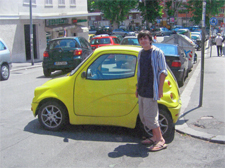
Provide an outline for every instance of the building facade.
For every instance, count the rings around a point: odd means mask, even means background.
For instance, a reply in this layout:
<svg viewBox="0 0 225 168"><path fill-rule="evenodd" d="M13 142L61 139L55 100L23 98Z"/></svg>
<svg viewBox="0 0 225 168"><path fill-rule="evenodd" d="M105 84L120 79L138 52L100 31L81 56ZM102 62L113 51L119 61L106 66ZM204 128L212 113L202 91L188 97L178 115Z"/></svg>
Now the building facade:
<svg viewBox="0 0 225 168"><path fill-rule="evenodd" d="M99 15L101 13L88 13L87 8L87 1L79 0L32 0L32 11L33 33L33 55L35 60L40 61L43 59L43 53L49 40L54 38L66 36L80 36L84 37L88 40L88 16ZM7 44L12 54L12 62L26 62L31 59L30 50L30 0L10 0L6 1L4 0L0 0L0 36Z"/></svg>

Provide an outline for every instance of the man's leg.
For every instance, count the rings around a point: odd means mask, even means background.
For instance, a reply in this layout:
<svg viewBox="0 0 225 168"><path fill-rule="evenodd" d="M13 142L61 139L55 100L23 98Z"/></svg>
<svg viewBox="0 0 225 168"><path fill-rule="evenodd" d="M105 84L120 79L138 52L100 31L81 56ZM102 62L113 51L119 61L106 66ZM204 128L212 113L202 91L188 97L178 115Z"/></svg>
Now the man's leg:
<svg viewBox="0 0 225 168"><path fill-rule="evenodd" d="M219 57L219 46L217 46L217 54Z"/></svg>
<svg viewBox="0 0 225 168"><path fill-rule="evenodd" d="M220 56L222 56L222 46L220 46Z"/></svg>

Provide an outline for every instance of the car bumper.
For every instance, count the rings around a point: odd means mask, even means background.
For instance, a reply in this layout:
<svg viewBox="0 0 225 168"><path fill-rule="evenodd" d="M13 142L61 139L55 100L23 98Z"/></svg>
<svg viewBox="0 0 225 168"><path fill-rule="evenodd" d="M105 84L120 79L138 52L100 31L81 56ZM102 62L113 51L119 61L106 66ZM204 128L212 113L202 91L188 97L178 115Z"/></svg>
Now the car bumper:
<svg viewBox="0 0 225 168"><path fill-rule="evenodd" d="M67 65L55 65L55 62L49 61L43 61L43 69L56 70L71 69L71 70L78 66L81 62L82 61L81 59L77 59L72 61L67 61Z"/></svg>
<svg viewBox="0 0 225 168"><path fill-rule="evenodd" d="M31 111L33 112L34 118L36 116L36 112L38 105L38 103L32 102L31 105Z"/></svg>
<svg viewBox="0 0 225 168"><path fill-rule="evenodd" d="M170 111L172 118L174 124L177 122L179 117L182 103L180 99L179 105L177 107L173 108L168 108L169 112Z"/></svg>
<svg viewBox="0 0 225 168"><path fill-rule="evenodd" d="M175 70L171 69L173 73L176 78L177 82L184 80L183 79L184 70L183 69Z"/></svg>

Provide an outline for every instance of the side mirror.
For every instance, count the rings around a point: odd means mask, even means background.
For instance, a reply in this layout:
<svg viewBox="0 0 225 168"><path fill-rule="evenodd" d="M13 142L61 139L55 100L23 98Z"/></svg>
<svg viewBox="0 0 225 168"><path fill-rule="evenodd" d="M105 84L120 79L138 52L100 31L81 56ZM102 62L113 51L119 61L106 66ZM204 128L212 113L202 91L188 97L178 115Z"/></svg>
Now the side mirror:
<svg viewBox="0 0 225 168"><path fill-rule="evenodd" d="M81 77L84 78L86 78L86 72L85 71L81 73Z"/></svg>

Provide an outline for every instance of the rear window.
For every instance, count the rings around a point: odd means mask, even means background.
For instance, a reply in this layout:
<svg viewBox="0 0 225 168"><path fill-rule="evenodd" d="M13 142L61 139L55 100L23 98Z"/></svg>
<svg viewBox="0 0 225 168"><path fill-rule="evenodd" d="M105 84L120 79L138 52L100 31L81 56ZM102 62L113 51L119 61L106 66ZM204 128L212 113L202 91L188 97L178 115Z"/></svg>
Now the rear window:
<svg viewBox="0 0 225 168"><path fill-rule="evenodd" d="M0 51L3 50L5 50L5 46L0 40Z"/></svg>
<svg viewBox="0 0 225 168"><path fill-rule="evenodd" d="M171 45L159 45L156 43L153 44L153 45L161 49L164 53L164 55L178 55L178 53L177 46Z"/></svg>
<svg viewBox="0 0 225 168"><path fill-rule="evenodd" d="M65 40L55 40L50 42L49 44L49 48L50 50L52 49L63 48L61 49L66 48L74 48L78 47L78 45L76 41L71 39L72 40L68 39L63 39Z"/></svg>
<svg viewBox="0 0 225 168"><path fill-rule="evenodd" d="M91 43L92 45L101 44L110 44L111 42L109 38L100 38L96 39L92 39Z"/></svg>

